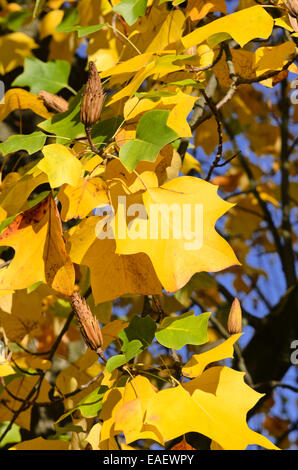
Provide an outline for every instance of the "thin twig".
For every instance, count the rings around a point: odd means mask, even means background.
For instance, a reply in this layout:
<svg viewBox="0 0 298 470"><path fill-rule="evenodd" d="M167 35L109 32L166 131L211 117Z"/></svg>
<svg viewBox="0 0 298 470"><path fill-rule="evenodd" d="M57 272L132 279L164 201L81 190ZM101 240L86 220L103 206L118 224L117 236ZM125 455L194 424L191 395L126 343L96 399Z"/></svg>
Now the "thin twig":
<svg viewBox="0 0 298 470"><path fill-rule="evenodd" d="M222 126L220 117L219 113L214 104L211 98L208 97L204 90L201 90L202 94L203 95L206 102L214 115L217 124L218 140L218 147L216 156L208 172L207 176L205 180L209 182L213 172L213 171L218 165L222 157L223 149L223 143Z"/></svg>

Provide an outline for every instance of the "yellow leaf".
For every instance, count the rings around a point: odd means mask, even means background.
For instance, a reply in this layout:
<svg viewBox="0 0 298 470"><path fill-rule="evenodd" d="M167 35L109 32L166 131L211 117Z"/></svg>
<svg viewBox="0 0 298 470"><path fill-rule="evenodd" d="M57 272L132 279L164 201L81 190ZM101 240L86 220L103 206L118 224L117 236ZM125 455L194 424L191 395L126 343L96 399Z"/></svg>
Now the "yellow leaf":
<svg viewBox="0 0 298 470"><path fill-rule="evenodd" d="M118 92L114 94L109 102L109 105L111 105L125 97L129 97L133 95L134 91L135 93L147 77L151 75L155 65L155 64L154 60L147 65L138 71L135 75L135 76L127 86L123 88Z"/></svg>
<svg viewBox="0 0 298 470"><path fill-rule="evenodd" d="M76 158L68 148L60 144L51 144L43 147L42 151L44 155L43 159L39 161L37 167L48 175L49 181L52 188L58 187L65 183L75 187L78 185L81 174L82 168L81 162Z"/></svg>
<svg viewBox="0 0 298 470"><path fill-rule="evenodd" d="M200 375L204 370L207 365L213 362L219 361L223 359L233 357L234 351L233 345L239 338L242 334L236 334L238 335L233 335L221 344L205 352L198 354L193 355L191 359L185 365L182 369L183 375L187 377L196 377Z"/></svg>
<svg viewBox="0 0 298 470"><path fill-rule="evenodd" d="M4 104L0 104L0 122L4 120L10 113L16 110L31 109L35 113L41 116L46 119L50 118L53 114L49 112L44 105L42 100L40 96L35 95L25 90L18 88L12 88L5 93L4 100Z"/></svg>
<svg viewBox="0 0 298 470"><path fill-rule="evenodd" d="M103 340L103 351L107 348L110 343L118 338L118 333L127 326L128 326L129 323L119 319L110 322L101 329Z"/></svg>
<svg viewBox="0 0 298 470"><path fill-rule="evenodd" d="M183 32L184 27L185 17L182 11L177 9L178 10L172 10L168 13L159 30L156 35L155 33L153 39L144 52L148 52L159 51L166 49L168 45L172 44L179 40ZM149 16L148 22L150 18Z"/></svg>
<svg viewBox="0 0 298 470"><path fill-rule="evenodd" d="M191 170L194 170L200 173L202 172L201 166L199 161L195 158L188 152L186 152L186 153L183 160L181 171L183 175L188 175Z"/></svg>
<svg viewBox="0 0 298 470"><path fill-rule="evenodd" d="M21 376L13 379L7 386L9 393L5 389L1 394L1 399L6 403L7 403L10 409L4 406L0 406L0 422L5 421L10 421L14 414L12 410L16 410L20 408L21 402L12 397L11 394L21 399L27 399L28 394L37 383L39 379L35 376ZM17 418L15 422L20 426L26 429L30 429L32 407L29 407L21 413ZM36 399L36 403L46 402L50 403L48 393L51 387L50 386L46 379L43 379L38 396Z"/></svg>
<svg viewBox="0 0 298 470"><path fill-rule="evenodd" d="M40 39L44 39L48 36L62 35L57 30L56 32L56 28L61 22L65 11L57 9L49 12L40 20L38 30L39 28L39 35Z"/></svg>
<svg viewBox="0 0 298 470"><path fill-rule="evenodd" d="M149 52L142 54L138 55L116 65L106 70L101 73L101 78L118 75L129 74L134 73L138 71L147 65L152 61L153 56L153 52Z"/></svg>
<svg viewBox="0 0 298 470"><path fill-rule="evenodd" d="M51 195L49 195L37 205L21 214L16 217L0 236L0 246L11 246L15 251L15 255L8 267L2 269L0 273L0 289L22 289L30 286L37 282L44 282L59 292L66 295L72 295L74 284L74 268L66 251L62 233L61 221L57 207Z"/></svg>
<svg viewBox="0 0 298 470"><path fill-rule="evenodd" d="M0 74L4 75L9 72L15 68L23 65L25 57L33 57L31 50L39 47L32 38L21 32L14 32L0 37Z"/></svg>
<svg viewBox="0 0 298 470"><path fill-rule="evenodd" d="M102 424L100 423L96 423L91 429L89 432L88 437L87 435L86 440L91 446L93 451L94 450L100 450L99 446L100 442L100 435Z"/></svg>
<svg viewBox="0 0 298 470"><path fill-rule="evenodd" d="M28 293L26 289L17 291L15 293L7 295L6 302L1 301L0 320L1 324L4 329L6 334L10 341L19 342L28 334L35 334L39 329L42 317L42 301L45 295L45 291L48 287L40 284L33 292Z"/></svg>
<svg viewBox="0 0 298 470"><path fill-rule="evenodd" d="M226 14L226 5L224 0L191 0L187 3L186 12L186 16L191 18L192 21L198 21L205 17L209 12L216 11Z"/></svg>
<svg viewBox="0 0 298 470"><path fill-rule="evenodd" d="M75 32L68 34L56 31L56 27L60 24L63 18L64 12L63 10L52 10L44 16L41 20L39 24L39 35L41 40L48 36L51 36L51 40L49 46L49 53L48 60L53 60L57 59L64 60L71 62L74 53L79 43L77 36Z"/></svg>
<svg viewBox="0 0 298 470"><path fill-rule="evenodd" d="M9 448L9 450L27 450L31 451L38 450L46 450L44 451L53 450L68 450L69 444L68 442L60 440L55 440L51 439L47 440L41 437L38 437L38 438L27 440L23 442L16 444L12 447Z"/></svg>
<svg viewBox="0 0 298 470"><path fill-rule="evenodd" d="M146 253L150 258L158 278L165 289L170 292L176 291L187 283L194 273L202 271L218 271L239 263L231 248L223 238L214 230L215 221L233 206L222 200L217 194L217 187L200 179L184 176L169 181L159 188L153 188L144 192L141 201L136 201L134 196L126 196L126 208L132 203L143 202L147 214L128 221L130 227L126 227L127 222L123 213L124 205L119 205L115 218L115 231L118 254Z"/></svg>
<svg viewBox="0 0 298 470"><path fill-rule="evenodd" d="M289 56L295 52L295 45L292 41L288 41L273 47L261 47L256 50L255 55L255 65L257 77L269 71L276 70L281 70L282 66L288 61Z"/></svg>
<svg viewBox="0 0 298 470"><path fill-rule="evenodd" d="M103 422L101 433L101 440L105 440L109 439L122 431L124 432L126 439L126 444L134 440L138 435L138 438L148 438L149 427L145 429L142 428L145 412L150 399L155 395L155 391L149 380L141 376L136 376L134 379L126 383L125 387L119 387L109 390L104 397L102 410L99 417ZM143 431L148 434L143 434Z"/></svg>
<svg viewBox="0 0 298 470"><path fill-rule="evenodd" d="M256 38L261 38L266 39L270 36L274 23L273 19L262 6L258 5L244 9L215 20L208 24L197 29L185 36L181 38L182 43L185 49L187 49L204 41L211 36L218 33L226 33L229 35L242 47L250 41Z"/></svg>
<svg viewBox="0 0 298 470"><path fill-rule="evenodd" d="M124 432L126 441L126 443L132 442L138 438L138 434L141 430L143 425L143 415L144 413L142 409L140 397L136 399L125 403L119 408L115 417L115 424L114 426L115 432L119 433Z"/></svg>
<svg viewBox="0 0 298 470"><path fill-rule="evenodd" d="M17 366L23 369L35 369L48 370L51 366L51 361L24 353L13 354L14 363L15 362Z"/></svg>
<svg viewBox="0 0 298 470"><path fill-rule="evenodd" d="M262 396L245 384L243 378L244 374L225 367L212 367L204 372L199 378L192 380L184 385L160 391L152 397L148 404L145 422L157 428L166 442L188 432L195 432L200 433L215 441L225 450L245 450L248 445L255 444L271 449L278 448L263 436L249 429L246 423L246 414L257 402Z"/></svg>
<svg viewBox="0 0 298 470"><path fill-rule="evenodd" d="M63 370L61 372L57 378L56 384L59 390L64 394L66 394L75 390L80 386L88 383L90 379L98 375L103 369L103 365L99 363L97 354L89 349L85 353ZM85 397L101 384L103 374L92 384L86 389L64 400L65 410L71 409ZM62 418L60 417L58 421Z"/></svg>
<svg viewBox="0 0 298 470"><path fill-rule="evenodd" d="M128 444L140 438L140 433L143 426L144 417L149 400L156 394L149 380L141 376L136 376L132 381L128 383L124 390L123 399L124 403L118 408L115 418L114 430L118 433L123 432L125 436L126 444Z"/></svg>
<svg viewBox="0 0 298 470"><path fill-rule="evenodd" d="M114 299L122 295L132 293L145 295L157 293L161 293L161 286L155 274L151 263L147 256L141 253L136 255L128 256L119 255L115 253L116 244L114 239L101 239L97 238L97 225L100 220L99 217L92 216L82 221L76 228L69 240L70 246L70 256L74 263L86 265L90 268L91 284L95 303L103 302Z"/></svg>
<svg viewBox="0 0 298 470"><path fill-rule="evenodd" d="M16 374L16 370L11 367L11 366L3 356L0 356L0 377L3 377Z"/></svg>
<svg viewBox="0 0 298 470"><path fill-rule="evenodd" d="M17 173L9 173L5 178L0 188L0 200L1 208L4 212L4 218L9 217L16 214L29 208L28 204L27 199L35 188L40 185L47 182L47 177L45 174L41 174L35 177L27 174L22 177Z"/></svg>
<svg viewBox="0 0 298 470"><path fill-rule="evenodd" d="M85 218L90 212L101 204L105 205L110 203L106 191L106 186L102 179L98 178L80 178L78 183L75 187L65 184L61 188L57 196L60 201L62 206L61 215L62 220L65 221L75 218Z"/></svg>

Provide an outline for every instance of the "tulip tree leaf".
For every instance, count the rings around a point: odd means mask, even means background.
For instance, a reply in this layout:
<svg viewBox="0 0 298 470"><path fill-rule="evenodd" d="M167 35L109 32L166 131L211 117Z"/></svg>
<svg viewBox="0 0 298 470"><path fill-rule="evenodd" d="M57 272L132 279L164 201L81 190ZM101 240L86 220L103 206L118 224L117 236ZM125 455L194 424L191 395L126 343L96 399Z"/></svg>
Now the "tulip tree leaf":
<svg viewBox="0 0 298 470"><path fill-rule="evenodd" d="M142 345L141 341L137 340L133 340L127 344L125 349L124 354L116 355L111 357L107 362L106 367L109 373L110 372L111 372L117 368L120 367L125 364L130 360L133 358L142 351Z"/></svg>
<svg viewBox="0 0 298 470"><path fill-rule="evenodd" d="M37 131L27 135L15 135L11 136L4 142L0 144L0 150L2 153L4 155L21 150L26 150L28 153L30 155L36 152L42 148L46 140L47 136L41 131Z"/></svg>
<svg viewBox="0 0 298 470"><path fill-rule="evenodd" d="M137 316L134 316L128 327L120 331L118 335L122 342L122 348L123 354L117 355L110 358L107 363L107 369L110 373L116 368L126 363L149 346L153 341L156 329L156 325L149 315L144 318L141 318Z"/></svg>
<svg viewBox="0 0 298 470"><path fill-rule="evenodd" d="M146 12L147 0L122 0L121 2L113 7L113 11L120 14L124 19L129 26L133 25L137 21L140 16L144 16Z"/></svg>
<svg viewBox="0 0 298 470"><path fill-rule="evenodd" d="M46 90L46 91L54 94L58 92L62 89L68 86L68 79L70 71L70 64L63 60L54 60L46 62L46 63L36 58L26 57L24 64L24 71L16 78L12 84L14 86L29 86L31 93L37 94L41 90Z"/></svg>
<svg viewBox="0 0 298 470"><path fill-rule="evenodd" d="M70 32L73 25L78 21L79 17L79 16L78 12L76 8L69 8L64 11L64 15L60 24L56 27L56 31L66 33Z"/></svg>
<svg viewBox="0 0 298 470"><path fill-rule="evenodd" d="M198 316L196 316L192 310L176 317L166 317L162 322L156 333L156 338L159 343L166 347L179 350L180 349L187 344L198 345L206 343L208 340L207 330L210 313L203 313Z"/></svg>
<svg viewBox="0 0 298 470"><path fill-rule="evenodd" d="M170 110L152 110L144 114L139 121L136 131L136 138L128 142L121 147L119 156L122 163L129 171L133 171L136 167L139 161L154 161L162 148L179 137L177 133L166 124L169 116Z"/></svg>

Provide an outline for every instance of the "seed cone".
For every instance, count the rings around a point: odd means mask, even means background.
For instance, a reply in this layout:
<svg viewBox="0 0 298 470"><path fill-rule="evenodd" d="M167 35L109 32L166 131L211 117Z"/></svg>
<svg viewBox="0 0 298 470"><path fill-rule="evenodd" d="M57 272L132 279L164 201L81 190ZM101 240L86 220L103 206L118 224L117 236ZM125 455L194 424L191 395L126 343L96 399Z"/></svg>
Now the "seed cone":
<svg viewBox="0 0 298 470"><path fill-rule="evenodd" d="M54 94L48 92L44 90L40 90L38 93L39 96L41 96L45 105L48 109L57 113L67 111L69 106L68 102L63 98Z"/></svg>
<svg viewBox="0 0 298 470"><path fill-rule="evenodd" d="M288 15L290 23L295 32L298 32L298 0L287 0L286 3L286 4L288 11Z"/></svg>
<svg viewBox="0 0 298 470"><path fill-rule="evenodd" d="M79 324L81 333L87 346L92 350L96 351L100 355L102 355L102 351L101 347L103 343L103 340L100 327L98 321L92 313L84 298L82 298L76 291L72 296L72 300L71 302L73 310L75 313L77 320Z"/></svg>
<svg viewBox="0 0 298 470"><path fill-rule="evenodd" d="M240 304L238 298L235 298L232 304L229 315L228 319L227 328L229 333L232 334L236 334L241 332L242 330L242 312Z"/></svg>
<svg viewBox="0 0 298 470"><path fill-rule="evenodd" d="M101 82L95 63L91 61L89 64L88 78L83 96L81 105L80 118L85 127L90 128L96 123L100 116L101 112L103 106L104 96L103 90Z"/></svg>

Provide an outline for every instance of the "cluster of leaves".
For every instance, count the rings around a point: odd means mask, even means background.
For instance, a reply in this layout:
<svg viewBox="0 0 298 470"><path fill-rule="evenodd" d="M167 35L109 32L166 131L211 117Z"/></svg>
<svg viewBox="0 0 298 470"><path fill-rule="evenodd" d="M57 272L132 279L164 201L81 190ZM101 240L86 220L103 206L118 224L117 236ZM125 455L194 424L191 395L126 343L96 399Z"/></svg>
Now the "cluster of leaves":
<svg viewBox="0 0 298 470"><path fill-rule="evenodd" d="M233 287L241 299L255 289L264 305L272 307L256 283L268 273L249 264L249 251L259 244L266 253L278 252L288 290L282 304L292 301L292 292L297 292L290 219L295 187L288 182L295 169L289 161L295 142L289 130L289 111L285 109L288 73L297 74L295 37L283 1L266 6L243 0L228 14L225 0L200 1L124 0L38 1L24 7L4 1L0 17L0 72L10 83L0 108L0 119L17 130L0 144L2 180L0 189L1 257L3 261L0 272L0 321L2 344L0 363L0 445L20 449L148 449L151 445L168 446L176 439L187 445L184 436L194 432L193 448L202 448L207 439L209 449L244 449L253 444L276 450L271 440L247 426L247 414L264 395L257 391L259 382L280 379L289 366L287 359L271 377L255 365L262 366L262 350L255 349L259 361L247 351L247 364L237 343L242 334L227 334L227 313L234 297L215 275L223 271L233 276ZM203 226L198 229L193 210L189 222L193 234L201 230L201 246L191 246L187 234L174 237L174 219L168 228L169 237L163 237L162 222L155 237L141 236L150 232L151 205L177 208L202 206ZM106 95L101 115L88 140L80 113L88 60L96 63ZM102 357L85 347L71 307L72 293L81 293L102 326ZM258 163L239 153L237 136L247 140L250 152L259 157L271 154L273 163L268 175ZM47 432L39 430L31 410L45 408L52 417ZM278 86L282 89L281 105L263 100L263 94L254 88L255 82L268 91ZM63 96L65 110L52 109L43 92ZM244 321L255 327L264 326L259 317L244 310ZM147 217L124 210L119 201L125 200L126 209L136 204L145 208ZM108 220L103 211L114 214L114 237L107 237ZM31 112L32 130L23 135L24 113ZM278 231L271 209L282 209L282 225ZM280 171L283 179L281 192L269 179ZM214 225L227 212L221 233ZM234 368L227 367L227 360L235 355ZM298 120L297 109L292 120Z"/></svg>

